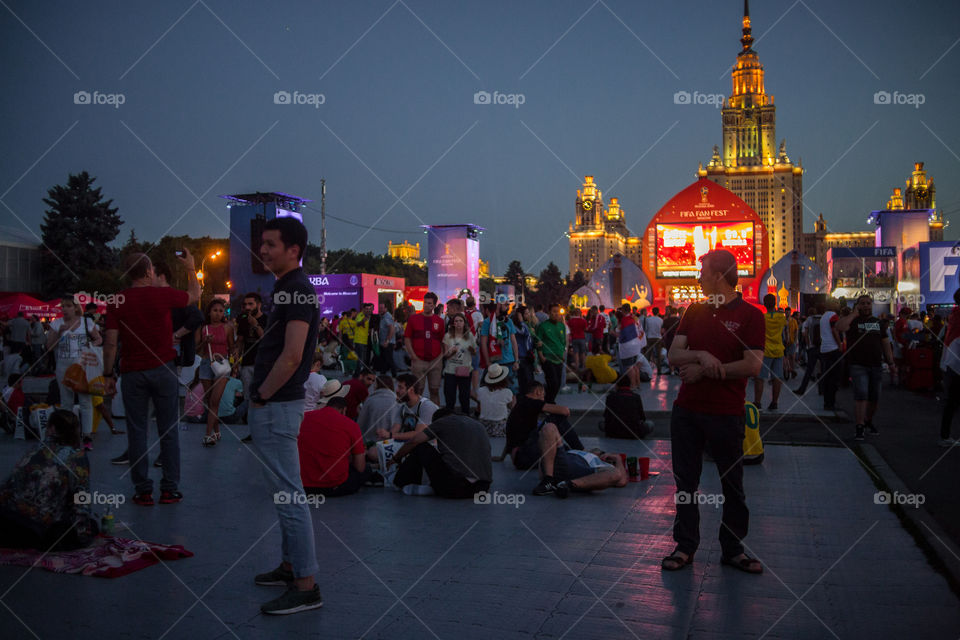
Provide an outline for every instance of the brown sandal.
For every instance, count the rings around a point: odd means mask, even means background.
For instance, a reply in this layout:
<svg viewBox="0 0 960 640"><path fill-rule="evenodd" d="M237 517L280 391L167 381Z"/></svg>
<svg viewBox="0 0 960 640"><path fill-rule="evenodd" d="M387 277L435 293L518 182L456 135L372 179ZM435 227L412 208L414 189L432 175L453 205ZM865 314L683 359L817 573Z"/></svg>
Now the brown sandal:
<svg viewBox="0 0 960 640"><path fill-rule="evenodd" d="M763 574L763 567L759 560L748 557L744 553L744 557L739 560L735 560L731 558L721 558L721 564L734 567L744 572L752 574Z"/></svg>
<svg viewBox="0 0 960 640"><path fill-rule="evenodd" d="M679 553L685 553L678 550L674 550L671 555L664 558L661 562L662 569L666 571L676 571L693 564L694 554L688 554L685 560Z"/></svg>

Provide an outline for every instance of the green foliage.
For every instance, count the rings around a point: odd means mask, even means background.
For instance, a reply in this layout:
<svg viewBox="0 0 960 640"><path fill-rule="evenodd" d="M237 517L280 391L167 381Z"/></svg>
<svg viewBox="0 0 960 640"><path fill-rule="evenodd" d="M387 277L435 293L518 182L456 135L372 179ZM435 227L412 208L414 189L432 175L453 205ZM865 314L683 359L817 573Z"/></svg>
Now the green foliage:
<svg viewBox="0 0 960 640"><path fill-rule="evenodd" d="M514 286L518 292L523 288L523 282L525 273L519 260L512 260L509 264L504 276L506 283Z"/></svg>
<svg viewBox="0 0 960 640"><path fill-rule="evenodd" d="M398 259L384 255L376 255L371 252L361 253L348 249L329 250L327 257L327 273L369 273L388 276L403 277L407 286L427 285L427 269L415 265L407 264ZM321 257L319 246L309 244L304 259L304 268L307 273L314 274L320 274Z"/></svg>
<svg viewBox="0 0 960 640"><path fill-rule="evenodd" d="M70 174L66 185L56 185L48 190L48 197L42 200L48 206L41 227L43 246L41 252L41 265L43 276L43 293L46 298L77 291L86 283L86 274L90 271L108 271L117 266L117 252L107 244L116 238L123 223L116 207L111 207L112 200L103 200L101 187L93 188L94 178L84 171L77 175Z"/></svg>

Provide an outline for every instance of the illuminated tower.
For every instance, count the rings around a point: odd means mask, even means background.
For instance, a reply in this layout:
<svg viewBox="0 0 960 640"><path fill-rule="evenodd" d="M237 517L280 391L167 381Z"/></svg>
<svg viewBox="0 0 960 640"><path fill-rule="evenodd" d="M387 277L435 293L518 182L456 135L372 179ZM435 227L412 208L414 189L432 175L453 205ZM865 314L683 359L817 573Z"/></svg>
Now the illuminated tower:
<svg viewBox="0 0 960 640"><path fill-rule="evenodd" d="M639 258L639 239L631 239L629 230L626 225L623 212L617 198L611 198L609 208L605 209L602 197L602 192L598 189L593 176L585 176L583 185L577 192L575 203L575 222L569 226L568 234L570 254L569 271L571 276L580 270L587 278L595 270L616 254L623 254L638 262Z"/></svg>
<svg viewBox="0 0 960 640"><path fill-rule="evenodd" d="M731 190L755 210L766 226L771 264L793 250L800 250L802 239L802 169L799 162L794 165L786 153L785 140L776 148L776 110L773 96L765 93L764 70L754 49L748 0L744 0L741 48L732 71L732 93L723 104L722 116L723 150L715 146L712 157L706 168L699 166L698 177L705 177Z"/></svg>

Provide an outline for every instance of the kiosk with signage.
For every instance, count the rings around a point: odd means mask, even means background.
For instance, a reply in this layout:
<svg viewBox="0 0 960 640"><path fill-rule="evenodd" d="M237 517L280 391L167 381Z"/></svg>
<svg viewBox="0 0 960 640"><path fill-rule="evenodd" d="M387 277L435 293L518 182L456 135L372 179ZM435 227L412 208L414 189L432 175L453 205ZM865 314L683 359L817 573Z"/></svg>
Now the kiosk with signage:
<svg viewBox="0 0 960 640"><path fill-rule="evenodd" d="M896 301L898 277L898 258L896 248L891 246L869 247L830 248L826 253L827 267L827 280L833 297L843 297L850 301L855 301L858 296L866 294L873 296L875 312L890 311Z"/></svg>
<svg viewBox="0 0 960 640"><path fill-rule="evenodd" d="M373 303L375 313L380 313L383 303L389 301L394 309L402 298L405 287L405 278L370 274L328 274L326 275L312 275L308 277L318 296L322 317L330 318L352 308L359 310L362 304Z"/></svg>

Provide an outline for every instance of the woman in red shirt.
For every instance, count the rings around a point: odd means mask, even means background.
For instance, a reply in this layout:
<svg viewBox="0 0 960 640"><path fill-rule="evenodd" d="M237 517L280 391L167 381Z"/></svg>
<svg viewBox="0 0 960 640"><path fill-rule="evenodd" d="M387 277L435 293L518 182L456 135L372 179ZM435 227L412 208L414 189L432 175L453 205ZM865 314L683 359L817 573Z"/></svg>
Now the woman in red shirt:
<svg viewBox="0 0 960 640"><path fill-rule="evenodd" d="M217 376L214 372L210 362L216 359L229 363L229 355L234 349L234 334L226 320L224 302L215 299L208 304L206 310L206 323L200 328L201 335L197 345L197 353L202 357L199 369L199 377L204 390L205 408L207 413L206 434L202 441L203 446L214 446L221 437L218 415L220 401L230 374Z"/></svg>

